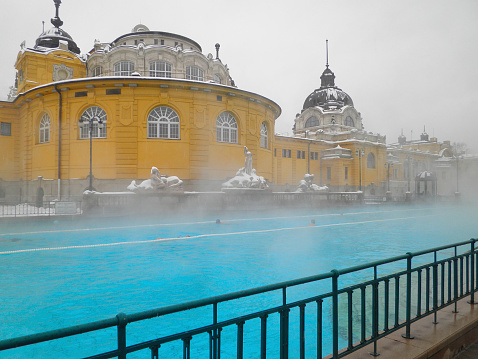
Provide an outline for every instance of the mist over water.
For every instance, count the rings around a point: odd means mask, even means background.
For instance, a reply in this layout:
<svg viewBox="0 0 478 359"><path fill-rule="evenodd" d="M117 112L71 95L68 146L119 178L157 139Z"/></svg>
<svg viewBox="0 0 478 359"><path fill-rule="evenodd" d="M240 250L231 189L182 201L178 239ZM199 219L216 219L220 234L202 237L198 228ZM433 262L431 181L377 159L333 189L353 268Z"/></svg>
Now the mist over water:
<svg viewBox="0 0 478 359"><path fill-rule="evenodd" d="M113 317L119 312L132 313L330 271L394 256L478 237L478 216L477 205L381 206L347 207L323 210L299 210L228 212L182 217L124 219L120 218L83 219L76 221L58 219L45 221L13 222L2 225L0 236L0 284L2 291L0 338L5 339ZM210 319L210 312L198 311L163 320L161 325L150 323L128 325L129 344L167 334L170 328L181 329ZM56 344L42 344L51 358L52 351L62 350L58 357L66 356L64 350L82 350L81 355L93 354L93 350L113 349L116 338L115 329L101 334L99 339L85 334L68 349ZM259 305L281 299L277 293L268 297L246 300L239 306L225 305L220 313L223 319L242 310L259 310ZM33 347L0 353L0 358L13 358L17 355L41 357ZM290 290L290 299L316 294L306 287L305 292ZM343 283L357 282L365 278L347 276ZM81 340L101 342L95 346L78 344ZM323 291L330 290L330 283L324 283ZM268 323L273 338L273 325ZM252 334L251 348L255 347ZM250 352L250 358L258 356Z"/></svg>

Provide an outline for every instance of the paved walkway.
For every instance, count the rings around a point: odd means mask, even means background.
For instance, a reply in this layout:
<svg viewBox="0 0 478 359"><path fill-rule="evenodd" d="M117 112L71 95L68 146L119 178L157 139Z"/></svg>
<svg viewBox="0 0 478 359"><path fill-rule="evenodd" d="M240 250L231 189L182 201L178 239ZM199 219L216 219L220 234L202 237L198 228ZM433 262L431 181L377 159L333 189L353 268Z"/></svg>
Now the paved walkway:
<svg viewBox="0 0 478 359"><path fill-rule="evenodd" d="M404 328L393 333L378 341L377 350L380 354L379 359L426 359L430 358L437 359L478 359L478 306L468 304L469 296L457 303L458 313L454 313L454 304L437 312L437 324L433 324L433 315L421 319L411 325L411 334L415 339L405 339L401 335L405 332ZM345 357L348 359L373 358L370 354L373 350L373 345L369 345ZM474 343L466 352L462 350L467 347Z"/></svg>

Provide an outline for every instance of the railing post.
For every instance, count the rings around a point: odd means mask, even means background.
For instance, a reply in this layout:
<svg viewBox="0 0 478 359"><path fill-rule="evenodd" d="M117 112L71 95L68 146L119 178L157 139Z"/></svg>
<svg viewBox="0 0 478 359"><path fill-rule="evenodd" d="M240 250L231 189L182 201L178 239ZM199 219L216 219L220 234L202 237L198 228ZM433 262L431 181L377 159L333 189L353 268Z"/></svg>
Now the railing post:
<svg viewBox="0 0 478 359"><path fill-rule="evenodd" d="M333 359L338 359L338 282L339 272L335 269L331 271L333 275L332 278L332 300L333 320L332 324L333 332Z"/></svg>
<svg viewBox="0 0 478 359"><path fill-rule="evenodd" d="M372 285L372 328L373 348L374 348L372 353L369 353L373 356L378 356L380 355L377 350L377 342L379 322L379 310L378 289L379 283L377 279L377 268L378 267L374 266L374 281Z"/></svg>
<svg viewBox="0 0 478 359"><path fill-rule="evenodd" d="M118 352L118 359L126 359L126 326L128 322L127 315L123 313L118 313L116 317L118 321L117 328Z"/></svg>
<svg viewBox="0 0 478 359"><path fill-rule="evenodd" d="M469 287L471 292L470 296L470 300L467 302L470 304L476 304L474 300L475 288L476 288L475 283L475 252L474 254L475 247L475 243L476 239L471 238L473 239L470 239L471 245L471 253L470 257L471 262L470 267L470 285Z"/></svg>
<svg viewBox="0 0 478 359"><path fill-rule="evenodd" d="M290 309L286 307L287 303L286 287L283 287L282 291L283 297L283 309L280 310L280 359L288 359L289 349L288 350L289 334L289 313Z"/></svg>
<svg viewBox="0 0 478 359"><path fill-rule="evenodd" d="M438 324L437 318L438 302L438 278L437 257L437 253L435 250L434 254L433 275L433 305L434 319L433 324Z"/></svg>
<svg viewBox="0 0 478 359"><path fill-rule="evenodd" d="M406 297L406 333L401 336L407 339L413 339L414 337L410 335L411 317L411 275L412 263L411 265L413 255L410 251L407 254L407 274Z"/></svg>

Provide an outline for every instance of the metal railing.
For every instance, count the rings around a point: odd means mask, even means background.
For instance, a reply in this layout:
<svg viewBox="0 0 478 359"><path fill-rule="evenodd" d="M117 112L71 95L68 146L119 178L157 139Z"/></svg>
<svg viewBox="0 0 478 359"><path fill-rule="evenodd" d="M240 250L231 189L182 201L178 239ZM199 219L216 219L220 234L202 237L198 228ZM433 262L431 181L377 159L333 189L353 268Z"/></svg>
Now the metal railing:
<svg viewBox="0 0 478 359"><path fill-rule="evenodd" d="M348 268L232 293L127 315L122 312L113 318L32 335L9 339L0 341L0 351L58 339L113 327L117 327L117 349L94 355L87 358L126 358L127 354L142 350L149 350L153 359L159 359L162 344L180 342L183 358L190 358L192 348L205 339L209 358L220 359L223 345L232 345L239 359L244 358L244 325L253 322L258 326L257 336L260 346L254 357L268 358L273 345L282 359L289 358L289 339L296 335L299 356L295 350L293 357L305 358L306 350L312 344L305 339L310 339L310 324L306 326L306 313L313 313L313 318L307 318L308 323L313 320L314 333L313 344L317 358L324 357L324 346L329 347L333 358L341 358L369 344L373 344L375 355L379 354L377 350L377 341L390 333L405 328L404 338L412 338L411 323L431 314L437 323L436 312L443 308L455 304L464 297L470 296L469 304L474 302L478 273L476 239L394 257ZM128 324L178 313L188 313L195 308L212 309L212 319L209 323L130 345L126 341L126 328ZM242 298L251 298L273 292L279 295L281 304L273 306L272 301L266 300L264 307L241 315L219 320L220 306ZM314 293L322 282L330 286L330 291L313 294L299 300L292 299L295 289L308 284L314 284ZM278 320L279 339L268 337L273 317ZM235 330L235 338L226 343L221 334L226 328ZM291 314L297 314L298 335L291 332ZM366 280L359 282L349 278L351 274ZM331 332L331 346L323 340ZM86 347L95 347L84 342ZM200 357L207 357L205 352Z"/></svg>
<svg viewBox="0 0 478 359"><path fill-rule="evenodd" d="M44 201L40 207L35 203L0 203L0 218L5 217L27 217L50 216L65 214L57 210L58 202L52 201ZM76 209L75 214L81 213L81 202L75 202Z"/></svg>

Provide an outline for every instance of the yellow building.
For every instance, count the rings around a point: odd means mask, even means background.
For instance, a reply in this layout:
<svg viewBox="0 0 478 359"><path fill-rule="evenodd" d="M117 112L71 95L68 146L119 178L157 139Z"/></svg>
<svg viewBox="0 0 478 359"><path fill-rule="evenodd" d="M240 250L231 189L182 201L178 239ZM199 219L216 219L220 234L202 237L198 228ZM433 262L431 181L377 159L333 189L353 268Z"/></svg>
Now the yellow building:
<svg viewBox="0 0 478 359"><path fill-rule="evenodd" d="M269 182L274 190L294 190L307 173L315 174L315 184L328 186L331 191L364 191L366 195L384 195L389 189L397 195L405 195L410 178L421 170L433 170L435 162L450 145L427 139L419 143L401 143L387 147L384 136L365 131L361 115L354 107L351 97L335 85L335 75L327 65L321 77L321 86L306 99L302 111L294 120L294 137L275 136L274 126L282 110L274 101L257 94L238 89L219 55L220 44L215 45L216 54L203 55L201 46L191 39L180 35L151 30L141 24L109 43L96 42L88 54L82 55L72 37L64 31L58 14L60 1L54 0L57 15L52 19L53 28L41 34L33 48L22 47L15 64L17 72L16 91L9 100L0 102L0 193L3 200L32 200L40 185L49 199L79 198L88 186L90 169L90 128L91 132L91 165L94 188L99 191L123 191L132 180L149 178L152 166L158 167L162 174L182 178L185 190L217 190L244 165L244 145L253 153L253 168Z"/></svg>

